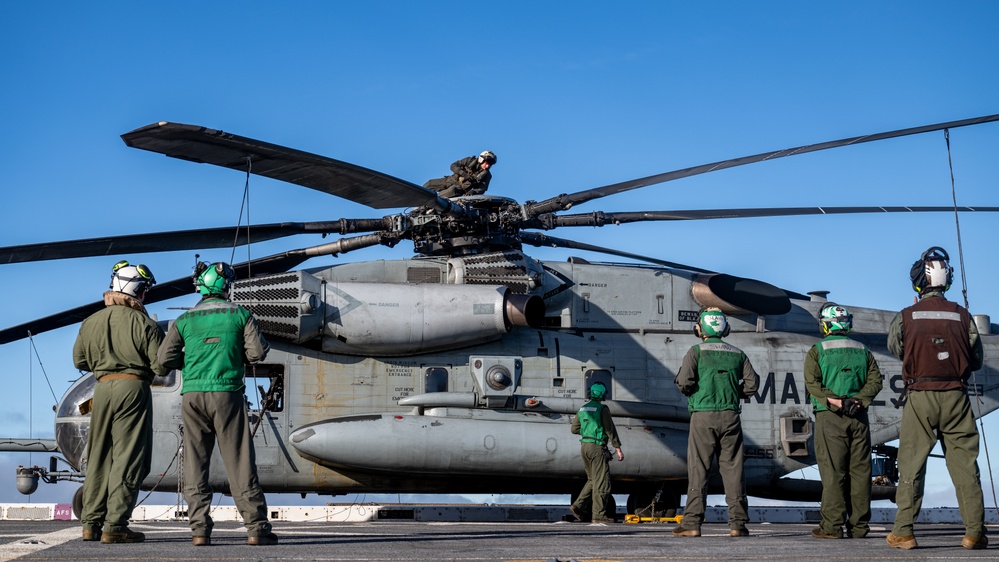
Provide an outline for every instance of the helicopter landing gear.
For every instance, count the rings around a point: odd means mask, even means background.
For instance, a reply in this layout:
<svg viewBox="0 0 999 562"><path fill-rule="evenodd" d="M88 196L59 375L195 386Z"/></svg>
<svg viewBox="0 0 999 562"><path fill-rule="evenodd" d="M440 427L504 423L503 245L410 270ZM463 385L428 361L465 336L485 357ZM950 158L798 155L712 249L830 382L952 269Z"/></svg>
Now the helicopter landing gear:
<svg viewBox="0 0 999 562"><path fill-rule="evenodd" d="M680 504L681 491L664 483L659 489L649 488L631 493L628 497L627 508L627 513L646 517L675 517Z"/></svg>
<svg viewBox="0 0 999 562"><path fill-rule="evenodd" d="M80 519L82 513L83 505L83 485L74 492L72 500L72 507L73 515L78 519Z"/></svg>

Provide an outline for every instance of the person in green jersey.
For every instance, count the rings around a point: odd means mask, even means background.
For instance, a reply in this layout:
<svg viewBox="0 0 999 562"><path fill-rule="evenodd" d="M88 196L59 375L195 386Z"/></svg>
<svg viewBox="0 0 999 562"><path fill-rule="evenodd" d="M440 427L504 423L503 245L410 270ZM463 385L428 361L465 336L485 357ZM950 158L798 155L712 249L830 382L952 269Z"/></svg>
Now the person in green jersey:
<svg viewBox="0 0 999 562"><path fill-rule="evenodd" d="M253 443L245 403L245 364L262 361L270 349L250 311L228 301L228 295L235 271L226 263L204 264L199 262L195 272L195 284L203 299L193 308L181 315L171 326L159 351L159 360L165 365L182 371L182 410L184 450L184 495L189 507L189 524L194 546L210 546L213 521L210 515L213 491L209 478L211 456L217 439L231 494L247 528L249 545L272 545L278 542L267 516L267 504L258 480Z"/></svg>
<svg viewBox="0 0 999 562"><path fill-rule="evenodd" d="M815 417L814 447L821 480L823 485L820 512L821 522L811 533L814 538L840 539L844 524L848 538L865 538L869 532L872 469L871 460L871 438L867 409L883 386L882 376L873 353L862 343L847 337L852 328L853 317L847 309L834 303L825 303L819 313L819 325L824 338L811 347L805 356L804 377Z"/></svg>
<svg viewBox="0 0 999 562"><path fill-rule="evenodd" d="M609 464L612 456L607 448L608 442L614 449L620 462L624 459L620 441L614 422L606 405L602 403L607 393L606 385L597 381L589 389L589 400L578 412L571 425L571 433L580 435L580 450L587 479L586 483L576 499L570 507L572 514L580 520L585 520L584 507L588 502L592 504L592 513L591 522L596 523L615 522L615 514L608 512L607 508L610 502L611 488Z"/></svg>
<svg viewBox="0 0 999 562"><path fill-rule="evenodd" d="M688 475L687 499L681 524L674 528L672 534L679 537L700 537L704 515L709 473L713 460L717 459L728 508L728 522L731 537L748 536L748 502L745 488L744 469L743 435L740 416L742 399L753 395L758 388L759 378L746 355L738 348L721 340L731 332L726 316L719 308L711 307L700 311L694 333L704 341L691 347L685 356L674 382L688 399L690 418L687 455Z"/></svg>

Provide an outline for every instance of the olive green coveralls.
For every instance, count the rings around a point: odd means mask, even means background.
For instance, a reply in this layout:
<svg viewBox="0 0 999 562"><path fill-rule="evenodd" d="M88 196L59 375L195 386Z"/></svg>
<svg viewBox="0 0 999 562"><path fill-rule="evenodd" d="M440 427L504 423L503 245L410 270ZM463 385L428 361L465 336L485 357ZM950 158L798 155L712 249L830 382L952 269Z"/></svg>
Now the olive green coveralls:
<svg viewBox="0 0 999 562"><path fill-rule="evenodd" d="M458 160L451 164L450 168L453 174L442 178L429 180L425 183L423 187L436 191L441 197L448 198L470 195L480 195L485 193L491 180L491 172L480 168L477 155Z"/></svg>
<svg viewBox="0 0 999 562"><path fill-rule="evenodd" d="M73 349L74 365L79 369L93 372L98 381L95 387L87 439L83 507L80 517L83 529L96 532L120 533L126 530L140 490L140 484L150 472L152 448L152 400L150 385L154 375L165 375L170 371L157 362L158 349L164 337L163 332L138 300L124 293L108 291L104 295L106 307L83 321Z"/></svg>
<svg viewBox="0 0 999 562"><path fill-rule="evenodd" d="M944 298L942 291L935 290L924 293L919 302L902 310L890 323L888 337L888 349L903 361L903 377L907 392L902 417L898 457L899 481L896 493L897 511L892 533L897 536L914 536L913 526L921 508L925 483L926 461L937 440L941 442L949 474L954 486L966 536L980 538L986 534L984 523L984 501L977 460L979 453L979 436L967 392L967 383L972 373L983 366L983 347L977 328L966 309Z"/></svg>
<svg viewBox="0 0 999 562"><path fill-rule="evenodd" d="M824 534L839 537L845 524L850 537L863 539L869 532L872 469L870 428L867 409L883 386L882 376L875 358L865 345L834 331L811 347L805 356L804 373L806 387L811 397L815 418L814 449L823 486L820 514L820 528ZM855 398L861 402L862 407L854 417L849 417L840 409L828 402L828 398L851 398Z"/></svg>
<svg viewBox="0 0 999 562"><path fill-rule="evenodd" d="M587 477L587 481L572 506L577 511L586 511L582 508L589 501L592 505L592 516L593 520L606 519L613 519L614 514L608 514L607 509L611 492L610 469L610 453L606 447L608 441L614 449L621 447L620 441L615 425L607 407L596 400L591 400L580 409L571 426L571 433L581 435L580 451Z"/></svg>
<svg viewBox="0 0 999 562"><path fill-rule="evenodd" d="M758 390L759 378L744 352L716 337L709 337L705 341L690 347L674 380L682 393L688 396L688 408L690 415L687 456L688 474L688 487L681 528L698 531L703 523L709 476L713 458L717 459L728 508L728 523L731 530L744 530L748 521L748 501L745 488L743 438L740 415L742 398L751 396Z"/></svg>
<svg viewBox="0 0 999 562"><path fill-rule="evenodd" d="M271 524L268 520L266 501L258 479L253 442L251 438L244 394L245 364L264 360L270 346L260 333L257 322L249 311L220 297L206 296L197 306L181 315L171 326L159 351L159 360L166 366L182 370L182 418L184 426L184 495L189 507L189 524L194 536L211 536L213 521L209 514L213 492L209 479L211 456L217 440L228 481L230 492L251 538L271 534Z"/></svg>

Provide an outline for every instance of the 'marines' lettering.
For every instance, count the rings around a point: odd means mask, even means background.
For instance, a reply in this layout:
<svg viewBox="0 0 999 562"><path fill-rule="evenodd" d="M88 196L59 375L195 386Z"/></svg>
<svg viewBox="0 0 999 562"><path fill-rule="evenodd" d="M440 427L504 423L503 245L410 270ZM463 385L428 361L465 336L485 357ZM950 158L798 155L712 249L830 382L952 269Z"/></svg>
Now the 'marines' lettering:
<svg viewBox="0 0 999 562"><path fill-rule="evenodd" d="M744 399L744 403L749 404L753 399L759 404L774 404L778 403L776 394L776 374L773 372L769 372L753 397ZM789 402L800 405L805 397L798 389L795 378L793 373L787 372L784 376L779 404L786 404Z"/></svg>

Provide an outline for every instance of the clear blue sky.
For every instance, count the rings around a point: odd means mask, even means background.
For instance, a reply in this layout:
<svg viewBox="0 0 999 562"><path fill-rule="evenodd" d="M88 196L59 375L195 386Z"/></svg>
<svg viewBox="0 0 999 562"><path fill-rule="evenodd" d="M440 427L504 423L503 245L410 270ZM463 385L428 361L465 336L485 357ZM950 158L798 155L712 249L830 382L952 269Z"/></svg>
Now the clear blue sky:
<svg viewBox="0 0 999 562"><path fill-rule="evenodd" d="M352 162L421 184L446 173L449 162L488 148L499 154L490 192L527 201L724 159L863 134L999 113L999 4L992 2L578 2L178 2L8 2L0 5L1 166L0 246L109 235L235 225L245 178L237 172L183 162L126 147L118 135L157 120L199 124ZM560 236L770 282L800 292L824 288L842 304L898 310L913 300L906 272L927 246L942 245L958 258L953 214L928 215L781 218L651 224L555 231ZM943 135L933 133L761 163L651 187L579 206L577 212L789 206L950 205L951 190ZM100 299L116 256L0 266L2 328ZM13 436L51 436L53 397L25 341L0 346L7 404L0 413L0 424ZM958 204L999 206L999 123L951 131ZM254 177L251 183L250 222L309 221L388 214L299 187ZM972 311L999 317L995 236L999 216L960 217ZM42 363L58 397L78 375L70 359L76 326L35 337ZM120 257L147 263L162 281L187 275L195 257L181 253ZM45 455L0 454L0 501L22 501L14 489L14 465L48 463ZM929 505L955 505L942 463L931 465ZM349 253L340 260L402 258L412 251L403 245ZM251 248L253 257L318 243L315 238L301 237ZM150 307L162 319L197 299L193 296ZM531 250L540 259L565 260L570 251ZM203 251L202 260L230 260L229 250ZM986 436L995 440L999 422L989 420Z"/></svg>

